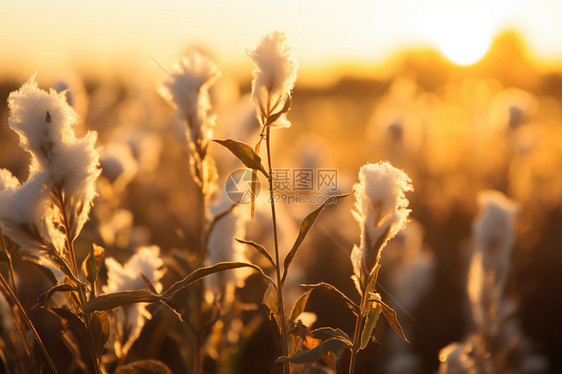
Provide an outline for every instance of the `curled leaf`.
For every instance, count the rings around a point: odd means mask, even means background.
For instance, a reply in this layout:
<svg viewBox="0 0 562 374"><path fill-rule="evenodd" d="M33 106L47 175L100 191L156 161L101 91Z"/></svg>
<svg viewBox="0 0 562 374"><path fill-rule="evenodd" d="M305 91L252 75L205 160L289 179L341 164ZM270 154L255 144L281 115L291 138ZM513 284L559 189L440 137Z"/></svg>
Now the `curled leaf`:
<svg viewBox="0 0 562 374"><path fill-rule="evenodd" d="M322 282L317 284L301 284L301 288L302 287L313 289L316 289L325 293L330 294L337 297L345 303L351 309L354 314L359 315L359 306L356 304L344 294L340 291L334 286L328 283Z"/></svg>
<svg viewBox="0 0 562 374"><path fill-rule="evenodd" d="M282 278L282 283L286 279L289 267L296 253L312 226L315 221L326 206L334 204L340 199L345 197L350 194L344 194L342 195L337 195L331 196L322 204L307 216L302 222L300 228L299 233L295 242L292 248L285 258L284 265L284 270Z"/></svg>
<svg viewBox="0 0 562 374"><path fill-rule="evenodd" d="M242 142L239 142L232 139L228 139L222 140L214 139L213 141L217 143L222 145L227 148L247 167L252 169L261 171L265 176L269 178L269 176L263 165L261 164L261 160L260 156L256 154L252 148L248 145Z"/></svg>
<svg viewBox="0 0 562 374"><path fill-rule="evenodd" d="M337 328L324 327L313 330L310 334L313 338L321 339L322 340L326 340L330 338L335 337L348 341L352 345L351 340L347 333Z"/></svg>
<svg viewBox="0 0 562 374"><path fill-rule="evenodd" d="M149 303L156 302L165 299L165 296L158 295L148 290L132 290L130 291L123 291L109 294L101 295L90 300L83 306L82 311L87 314L96 311L113 309L120 306L136 303L145 302Z"/></svg>
<svg viewBox="0 0 562 374"><path fill-rule="evenodd" d="M381 301L380 304L382 308L382 311L384 316L387 320L396 333L404 340L408 343L410 343L406 337L402 329L402 328L397 319L397 315L395 311L386 304L385 303Z"/></svg>
<svg viewBox="0 0 562 374"><path fill-rule="evenodd" d="M284 362L288 361L293 363L300 364L314 362L319 359L325 354L329 352L335 352L339 350L343 349L347 347L351 348L352 346L349 341L336 337L324 341L318 345L314 348L306 351L299 352L292 356L288 357L281 357L277 359L277 362Z"/></svg>
<svg viewBox="0 0 562 374"><path fill-rule="evenodd" d="M364 326L361 335L361 339L360 350L364 349L368 344L371 339L373 332L375 328L381 312L381 304L377 302L378 303L373 303L371 307L367 313Z"/></svg>
<svg viewBox="0 0 562 374"><path fill-rule="evenodd" d="M41 307L51 298L54 293L58 292L62 292L77 291L77 289L73 286L69 284L60 284L53 287L46 292L39 296L39 297L36 304L32 309L36 309Z"/></svg>
<svg viewBox="0 0 562 374"><path fill-rule="evenodd" d="M183 288L188 286L209 275L219 272L244 267L249 267L255 270L266 280L271 284L275 282L268 276L267 276L259 266L253 264L242 262L220 262L211 266L198 268L181 280L172 285L164 294L169 295Z"/></svg>
<svg viewBox="0 0 562 374"><path fill-rule="evenodd" d="M252 241L250 241L239 239L234 239L237 241L241 243L249 245L253 247L259 251L270 263L273 267L275 267L275 263L273 259L267 250L261 245Z"/></svg>
<svg viewBox="0 0 562 374"><path fill-rule="evenodd" d="M104 251L103 247L99 246L94 243L91 250L86 257L82 263L81 268L83 274L88 281L92 285L92 290L96 290L94 286L101 268L103 261Z"/></svg>
<svg viewBox="0 0 562 374"><path fill-rule="evenodd" d="M298 298L293 307L290 316L290 321L296 322L298 316L302 314L303 313L306 306L306 304L310 295L313 289L309 289L306 291Z"/></svg>

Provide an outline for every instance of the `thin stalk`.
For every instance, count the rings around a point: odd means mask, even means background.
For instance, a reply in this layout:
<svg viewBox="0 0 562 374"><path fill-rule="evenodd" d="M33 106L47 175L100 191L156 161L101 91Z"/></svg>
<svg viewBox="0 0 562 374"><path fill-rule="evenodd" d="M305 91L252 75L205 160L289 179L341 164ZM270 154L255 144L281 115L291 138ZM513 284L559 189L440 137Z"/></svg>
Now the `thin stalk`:
<svg viewBox="0 0 562 374"><path fill-rule="evenodd" d="M366 292L363 293L359 310L359 314L357 316L354 330L353 341L353 346L352 348L348 374L354 374L355 372L356 363L362 329L363 316L364 306L366 298Z"/></svg>
<svg viewBox="0 0 562 374"><path fill-rule="evenodd" d="M283 286L281 278L281 266L279 258L279 250L278 241L277 224L275 208L272 166L270 143L270 126L267 126L266 131L266 144L269 174L270 205L271 205L275 252L276 277L278 294L277 292L278 300L277 298L278 309L280 314L281 324L280 329L282 341L282 348L283 356L288 356L288 342L287 329L285 317L283 293ZM283 364L285 374L291 374L290 364L288 361Z"/></svg>
<svg viewBox="0 0 562 374"><path fill-rule="evenodd" d="M10 281L11 281L14 293L17 293L16 285L14 275L14 271L12 259L10 253L8 252L8 248L5 239L4 235L1 230L0 233L0 237L2 244L4 250L5 250L8 260Z"/></svg>
<svg viewBox="0 0 562 374"><path fill-rule="evenodd" d="M0 282L13 303L17 306L20 312L22 317L30 330L31 330L34 337L40 349L44 355L50 368L53 373L57 374L58 372L40 337L35 328L18 299L9 286L7 281L0 272Z"/></svg>
<svg viewBox="0 0 562 374"><path fill-rule="evenodd" d="M203 313L202 309L203 305L203 291L204 293L203 283L200 283L195 286L196 300L196 311L194 324L189 324L188 326L194 335L194 351L193 374L203 374L204 366L204 353L202 349L204 339L202 326L203 324ZM198 260L204 261L206 257L207 227L206 211L207 207L207 202L205 194L205 181L203 177L204 173L203 168L203 160L201 160L199 174L199 179L201 184L199 190L199 207L200 223Z"/></svg>
<svg viewBox="0 0 562 374"><path fill-rule="evenodd" d="M66 211L64 198L62 193L62 189L58 188L57 191L57 197L63 221L66 239L66 247L70 258L72 269L76 278L79 279L80 277L76 260L74 245L73 246L74 240L71 236L70 231L70 226L68 216ZM100 363L94 348L95 346L95 342L91 331L90 320L90 316L85 314L84 318L90 341L90 348L92 355L93 362L96 373L101 373ZM77 286L80 304L81 308L86 302L86 298L84 289L82 284L78 283Z"/></svg>

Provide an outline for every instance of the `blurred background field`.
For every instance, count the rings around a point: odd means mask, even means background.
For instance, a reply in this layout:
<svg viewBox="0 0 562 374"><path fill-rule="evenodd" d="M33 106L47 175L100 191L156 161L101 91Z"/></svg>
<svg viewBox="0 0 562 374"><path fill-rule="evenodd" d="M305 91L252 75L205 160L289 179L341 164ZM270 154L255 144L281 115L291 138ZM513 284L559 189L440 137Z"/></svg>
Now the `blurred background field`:
<svg viewBox="0 0 562 374"><path fill-rule="evenodd" d="M151 14L143 2L136 11L134 4L118 5L115 13L131 16L121 21L110 15L105 32L103 18L109 10L107 3L91 9L79 8L59 2L49 12L43 4L24 13L12 2L7 7L16 18L3 25L0 71L0 168L8 168L21 180L26 180L29 157L19 148L17 136L9 128L6 98L36 71L41 88L69 89L67 98L82 117L84 128L98 131L103 172L91 218L80 239L105 246L107 254L125 261L138 245L159 245L165 257L189 249L197 240L195 188L187 164L181 130L164 100L157 95L157 84L182 51L198 48L215 57L223 75L210 92L217 123L215 138L233 137L253 145L258 141L258 127L250 101L250 66L244 54L266 30L280 28L296 39L295 48L301 65L289 115L293 127L275 133L273 152L277 168L337 168L339 192L350 192L361 164L387 160L410 175L415 191L409 194L412 223L385 249L381 274L382 296L391 299L412 345L407 349L420 361L420 372L429 373L437 371L439 350L454 341L460 341L471 328L470 309L466 295L466 280L470 256L472 223L478 212L476 197L479 190L496 189L521 204L507 293L520 303L518 316L530 353L539 353L548 360L550 373L562 371L562 324L558 323L562 310L562 91L561 55L560 6L552 2L539 3L545 23L532 23L538 11L517 2L510 11L500 7L507 20L485 17L492 9L477 2L466 15L473 22L454 26L456 17L461 20L464 9L443 10L443 20L433 32L457 35L456 47L418 32L426 23L402 29L373 27L373 34L365 35L362 2L353 3L347 13L312 2L300 15L291 1L276 19L269 14L282 6L212 2L183 9L185 25L178 20L172 6ZM352 200L339 203L321 217L298 256L301 284L328 281L353 295L349 254L360 233L351 215ZM161 358L176 373L184 373L179 352L174 351L174 337L160 334L168 320L155 316L132 349L132 356ZM271 329L266 323L248 338L233 365L239 373L261 373L277 352ZM344 306L323 295L312 295L308 310L317 314L316 326L332 326L352 332L354 320ZM20 297L28 309L49 286L33 265L16 258ZM382 344L370 368L385 373L395 352L404 350L386 324L379 324L377 335ZM282 244L287 251L294 239L298 224L315 205L297 204L282 207ZM393 276L410 257L421 255L426 269L417 289L401 290ZM31 313L48 348L59 353L56 358L62 366L66 352L58 338L59 330L47 313L40 310ZM210 149L219 169L219 190L230 171L241 166L229 153L213 144ZM319 24L351 25L335 31L341 39L304 28L306 15L312 17L314 4L321 8L309 27ZM251 278L238 295L247 302L259 302L263 285ZM403 12L409 4L399 1L400 7L368 4L372 16L380 9L395 10L398 24L408 24ZM220 22L230 18L233 39L239 31L241 40L220 39L226 31L217 31ZM263 223L249 222L247 228L249 237L263 235ZM42 25L47 36L34 36L41 31L30 26L26 16ZM177 276L170 261L164 282L170 284ZM478 35L479 20L489 31L485 37ZM454 49L469 50L474 39L474 52L465 56ZM205 27L197 17L207 16L210 21ZM63 35L61 48L50 45ZM49 34L53 39L34 51ZM188 32L190 21L198 34ZM495 30L508 24L509 31ZM68 14L54 14L68 8Z"/></svg>

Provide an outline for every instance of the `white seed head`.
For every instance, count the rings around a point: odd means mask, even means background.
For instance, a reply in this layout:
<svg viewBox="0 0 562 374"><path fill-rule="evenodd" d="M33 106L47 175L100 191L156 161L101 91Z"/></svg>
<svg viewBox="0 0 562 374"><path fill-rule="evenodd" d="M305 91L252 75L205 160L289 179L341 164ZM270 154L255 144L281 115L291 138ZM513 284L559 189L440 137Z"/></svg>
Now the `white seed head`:
<svg viewBox="0 0 562 374"><path fill-rule="evenodd" d="M74 132L78 119L76 112L67 104L65 94L53 90L47 91L39 89L33 77L17 91L10 93L8 100L10 111L9 123L11 128L19 135L22 148L32 155L32 161L30 167L30 179L38 172L48 173L44 182L52 186L57 186L63 191L72 214L77 218L72 228L73 234L79 233L87 219L92 202L96 194L95 189L95 181L99 175L98 162L99 157L94 147L97 137L97 132L88 132L82 139L77 139Z"/></svg>
<svg viewBox="0 0 562 374"><path fill-rule="evenodd" d="M289 45L286 34L281 32L276 31L265 35L260 41L256 48L248 53L254 64L252 88L252 99L259 113L264 116L274 114L282 109L288 99L296 81L298 67L298 63L295 57L293 48ZM290 123L283 114L272 126L275 127L290 127Z"/></svg>
<svg viewBox="0 0 562 374"><path fill-rule="evenodd" d="M161 250L156 246L140 247L126 264L122 265L112 258L106 258L105 262L108 272L108 282L106 286L102 287L104 293L112 293L121 291L132 290L146 289L146 286L142 278L141 274L145 275L151 282L154 286L157 292L162 292L162 286L160 280L164 273L163 266L163 262L159 255ZM151 318L151 314L148 312L144 303L137 303L120 308L115 315L117 332L114 337L114 343L117 354L122 357L127 352L135 340L139 337L146 320Z"/></svg>
<svg viewBox="0 0 562 374"><path fill-rule="evenodd" d="M515 242L514 220L519 209L516 203L497 191L483 191L478 196L478 200L481 211L474 223L474 251L470 267L468 283L468 292L472 307L474 320L478 328L485 329L495 329L497 311L500 304L509 273L512 248Z"/></svg>
<svg viewBox="0 0 562 374"><path fill-rule="evenodd" d="M192 52L190 55L184 58L174 66L169 76L162 81L159 87L159 92L163 98L167 100L171 105L178 109L182 117L187 121L188 127L187 135L188 137L188 142L202 143L203 147L212 136L213 122L209 117L208 113L211 108L208 89L213 85L220 76L220 71L214 62L208 57L198 52Z"/></svg>
<svg viewBox="0 0 562 374"><path fill-rule="evenodd" d="M407 208L409 203L404 192L412 191L413 187L410 179L405 172L395 168L386 162L380 162L376 164L365 164L360 170L358 183L354 185L354 192L356 201L353 213L361 228L361 246L353 248L352 257L355 275L363 280L365 274L357 273L361 268L366 275L372 271L385 244L404 228L411 210ZM360 257L362 262L357 263Z"/></svg>

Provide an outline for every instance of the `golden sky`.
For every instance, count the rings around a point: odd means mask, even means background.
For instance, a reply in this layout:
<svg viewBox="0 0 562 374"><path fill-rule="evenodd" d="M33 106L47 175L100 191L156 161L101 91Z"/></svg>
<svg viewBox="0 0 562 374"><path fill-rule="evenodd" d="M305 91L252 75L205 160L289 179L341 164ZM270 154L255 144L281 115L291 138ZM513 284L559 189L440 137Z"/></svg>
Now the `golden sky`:
<svg viewBox="0 0 562 374"><path fill-rule="evenodd" d="M371 0L337 1L327 0L225 1L221 0L156 2L144 0L128 1L27 1L3 0L0 10L0 74L5 75L15 71L56 73L67 68L102 72L116 68L133 72L145 70L156 75L162 73L150 56L168 68L187 47L205 47L222 66L249 66L246 50L252 48L263 34L274 29L288 32L302 68L308 69L341 63L376 63L404 47L421 46L439 49L454 62L465 64L473 62L483 55L494 35L507 28L517 29L529 45L529 49L536 58L547 61L559 60L562 56L562 0L526 1L484 1L476 0L464 2L445 0L424 1L395 0L381 1Z"/></svg>

